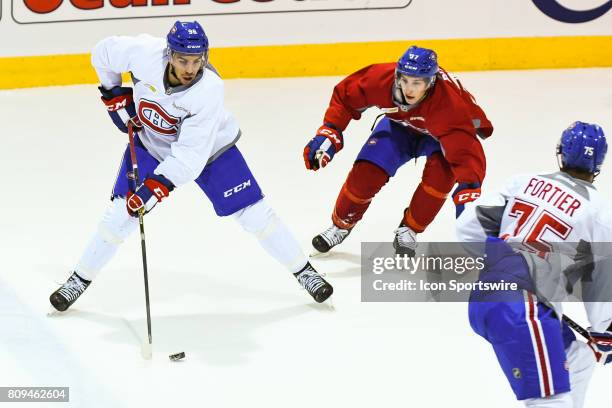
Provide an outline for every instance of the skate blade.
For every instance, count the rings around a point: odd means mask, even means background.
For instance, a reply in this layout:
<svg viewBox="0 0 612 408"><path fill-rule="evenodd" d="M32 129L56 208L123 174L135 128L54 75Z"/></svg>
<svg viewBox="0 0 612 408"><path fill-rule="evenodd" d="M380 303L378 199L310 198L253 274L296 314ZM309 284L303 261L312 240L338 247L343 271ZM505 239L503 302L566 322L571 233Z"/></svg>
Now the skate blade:
<svg viewBox="0 0 612 408"><path fill-rule="evenodd" d="M57 317L64 313L64 312L59 311L53 307L51 306L46 314L46 316L50 318Z"/></svg>
<svg viewBox="0 0 612 408"><path fill-rule="evenodd" d="M142 357L146 360L151 360L152 356L152 345L146 341L141 344L141 353Z"/></svg>
<svg viewBox="0 0 612 408"><path fill-rule="evenodd" d="M320 252L315 249L313 249L311 253L309 255L310 258L323 258L328 256L331 254L331 250L327 252Z"/></svg>
<svg viewBox="0 0 612 408"><path fill-rule="evenodd" d="M324 301L320 303L314 301L308 305L311 308L321 313L329 313L336 312L336 309L334 304L330 297Z"/></svg>

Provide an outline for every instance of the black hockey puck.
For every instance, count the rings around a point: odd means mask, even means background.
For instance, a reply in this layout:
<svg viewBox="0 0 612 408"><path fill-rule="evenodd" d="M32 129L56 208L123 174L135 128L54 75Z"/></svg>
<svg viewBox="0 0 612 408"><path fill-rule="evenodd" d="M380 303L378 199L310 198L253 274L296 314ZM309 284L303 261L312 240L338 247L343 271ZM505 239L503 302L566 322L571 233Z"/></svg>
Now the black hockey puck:
<svg viewBox="0 0 612 408"><path fill-rule="evenodd" d="M177 353L169 355L169 359L172 361L178 361L184 358L185 358L185 352L180 352L178 353Z"/></svg>

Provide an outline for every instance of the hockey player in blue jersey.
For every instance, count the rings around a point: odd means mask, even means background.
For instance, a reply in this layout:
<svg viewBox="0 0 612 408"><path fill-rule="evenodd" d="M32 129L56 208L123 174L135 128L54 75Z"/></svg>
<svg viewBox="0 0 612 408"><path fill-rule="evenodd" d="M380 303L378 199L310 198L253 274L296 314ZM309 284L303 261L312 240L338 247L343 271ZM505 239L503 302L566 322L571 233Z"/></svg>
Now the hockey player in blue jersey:
<svg viewBox="0 0 612 408"><path fill-rule="evenodd" d="M134 189L131 157L127 148L112 192L112 202L67 282L50 295L50 303L61 312L72 305L114 255L121 244L138 226L137 213L142 209L149 213L157 203L169 197L174 189L195 181L211 202L218 216L231 216L248 232L254 235L266 252L286 267L317 302L324 302L334 290L311 265L293 235L265 201L261 190L236 144L241 134L237 122L224 107L223 82L208 60L209 46L207 37L199 22L177 22L164 39L143 34L136 37L109 37L98 43L92 51L92 63L101 82L102 100L115 124L125 133L129 124L138 130L135 142L138 165L143 182ZM121 72L131 72L134 88L122 87Z"/></svg>
<svg viewBox="0 0 612 408"><path fill-rule="evenodd" d="M457 230L459 241L467 243L486 242L486 264L480 276L481 281L518 283L519 290L502 292L474 291L470 299L469 316L472 329L492 345L501 367L517 398L530 408L579 408L583 406L587 387L596 362L607 364L612 362L612 297L606 292L595 301L585 299L584 305L590 324L590 340L586 343L578 340L563 319L562 301L567 299L577 278L561 273L560 263L552 259L568 259L570 266L576 265L576 259L600 259L589 263L589 284L596 289L605 287L611 276L612 211L607 200L593 186L594 178L599 172L607 151L607 144L602 128L594 124L576 122L563 132L557 148L560 171L549 174L530 174L512 177L498 193L486 195L468 205L458 219Z"/></svg>

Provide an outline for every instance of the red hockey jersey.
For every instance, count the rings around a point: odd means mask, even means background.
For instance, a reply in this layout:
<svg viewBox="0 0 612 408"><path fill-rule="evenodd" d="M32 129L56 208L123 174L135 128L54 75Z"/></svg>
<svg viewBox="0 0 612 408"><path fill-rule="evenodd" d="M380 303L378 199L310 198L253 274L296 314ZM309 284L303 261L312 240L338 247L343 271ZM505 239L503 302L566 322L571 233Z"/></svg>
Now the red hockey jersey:
<svg viewBox="0 0 612 408"><path fill-rule="evenodd" d="M445 158L449 162L458 182L483 182L486 170L486 160L477 135L484 139L492 135L493 127L483 111L476 103L473 97L461 84L457 79L452 78L441 67L438 72L436 81L426 97L418 103L409 107L396 104L393 97L395 86L395 63L373 64L352 74L336 85L323 122L332 124L339 130L344 131L351 119L360 119L362 112L371 107L377 106L389 118L422 134L430 135L440 142Z"/></svg>

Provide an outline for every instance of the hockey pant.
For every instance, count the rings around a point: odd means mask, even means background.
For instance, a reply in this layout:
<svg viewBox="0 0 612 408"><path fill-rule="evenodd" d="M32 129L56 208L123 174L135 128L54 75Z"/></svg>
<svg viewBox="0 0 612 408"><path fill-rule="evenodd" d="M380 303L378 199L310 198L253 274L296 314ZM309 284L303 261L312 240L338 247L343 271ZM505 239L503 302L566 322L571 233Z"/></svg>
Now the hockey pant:
<svg viewBox="0 0 612 408"><path fill-rule="evenodd" d="M471 293L469 305L469 318L472 329L491 344L501 368L518 400L524 401L527 407L580 408L583 404L585 392L595 364L594 354L585 343L577 341L575 335L566 323L560 320L552 308L539 301L533 293L535 289L525 258L500 239L489 237L486 243L486 253L485 268L480 272L479 281L492 283L504 282L517 284L518 290L475 290Z"/></svg>

